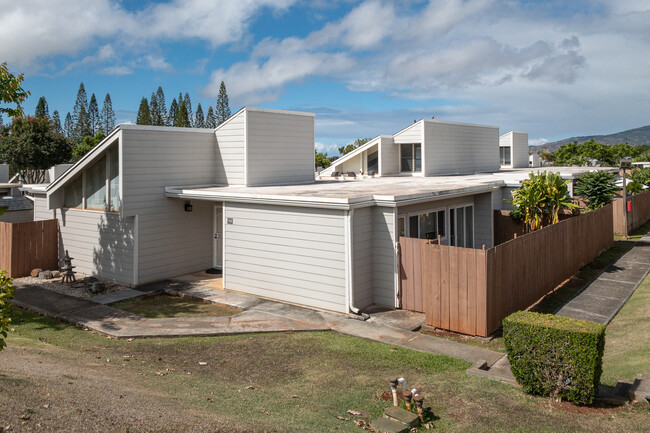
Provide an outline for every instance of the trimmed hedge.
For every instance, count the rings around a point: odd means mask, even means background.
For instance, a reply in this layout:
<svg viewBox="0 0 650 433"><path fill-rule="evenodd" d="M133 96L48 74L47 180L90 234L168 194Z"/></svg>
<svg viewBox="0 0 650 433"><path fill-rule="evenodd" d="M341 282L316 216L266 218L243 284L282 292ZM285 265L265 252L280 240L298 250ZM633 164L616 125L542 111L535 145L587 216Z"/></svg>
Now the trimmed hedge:
<svg viewBox="0 0 650 433"><path fill-rule="evenodd" d="M605 326L597 323L547 314L522 311L511 314L503 320L503 336L512 372L518 382L528 393L562 399L582 404L592 403L599 384L602 368L602 359L605 342Z"/></svg>

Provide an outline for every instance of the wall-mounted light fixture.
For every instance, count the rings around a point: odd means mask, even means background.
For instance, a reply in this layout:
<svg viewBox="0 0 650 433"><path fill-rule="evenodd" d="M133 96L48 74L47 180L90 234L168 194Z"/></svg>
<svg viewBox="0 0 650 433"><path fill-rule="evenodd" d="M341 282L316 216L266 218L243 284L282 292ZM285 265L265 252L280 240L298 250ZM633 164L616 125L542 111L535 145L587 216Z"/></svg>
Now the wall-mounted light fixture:
<svg viewBox="0 0 650 433"><path fill-rule="evenodd" d="M193 208L193 207L190 201L187 201L184 206L184 210L187 212L192 212Z"/></svg>

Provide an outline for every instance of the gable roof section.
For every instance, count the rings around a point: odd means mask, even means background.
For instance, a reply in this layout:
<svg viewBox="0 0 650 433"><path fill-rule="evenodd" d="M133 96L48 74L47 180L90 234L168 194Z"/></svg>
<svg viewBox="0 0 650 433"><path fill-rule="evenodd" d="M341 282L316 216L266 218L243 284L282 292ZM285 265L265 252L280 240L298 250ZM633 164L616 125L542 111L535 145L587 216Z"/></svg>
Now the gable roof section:
<svg viewBox="0 0 650 433"><path fill-rule="evenodd" d="M381 135L374 138L363 145L357 148L345 155L339 158L332 163L332 166L337 166L347 161L373 146L374 145L378 144L379 140L382 136Z"/></svg>

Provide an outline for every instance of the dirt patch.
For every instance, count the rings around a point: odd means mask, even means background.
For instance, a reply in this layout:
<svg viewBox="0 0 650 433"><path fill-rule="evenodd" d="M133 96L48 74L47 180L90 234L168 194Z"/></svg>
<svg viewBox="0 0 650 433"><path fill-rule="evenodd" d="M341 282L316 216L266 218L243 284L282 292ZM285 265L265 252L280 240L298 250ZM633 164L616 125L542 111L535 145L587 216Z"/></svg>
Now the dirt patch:
<svg viewBox="0 0 650 433"><path fill-rule="evenodd" d="M180 296L163 293L145 295L137 298L122 301L111 304L112 307L124 310L144 317L151 318L190 317L212 317L231 316L242 312L243 309L187 296Z"/></svg>
<svg viewBox="0 0 650 433"><path fill-rule="evenodd" d="M59 293L80 298L90 298L98 295L122 290L127 288L127 286L108 281L102 281L103 285L103 289L96 293L91 293L91 287L93 283L99 281L93 277L86 277L81 274L76 274L76 282L67 283L63 283L60 278L56 278L45 280L29 276L30 277L15 278L14 283L19 284L34 285Z"/></svg>

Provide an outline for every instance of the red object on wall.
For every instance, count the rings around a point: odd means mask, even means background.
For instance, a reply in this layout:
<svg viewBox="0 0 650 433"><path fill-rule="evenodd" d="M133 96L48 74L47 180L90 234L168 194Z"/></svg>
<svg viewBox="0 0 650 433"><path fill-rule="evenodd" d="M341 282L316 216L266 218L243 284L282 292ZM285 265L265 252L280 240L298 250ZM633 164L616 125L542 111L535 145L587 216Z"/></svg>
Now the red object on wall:
<svg viewBox="0 0 650 433"><path fill-rule="evenodd" d="M632 204L631 200L628 200L627 203L627 212L631 212L632 210Z"/></svg>

